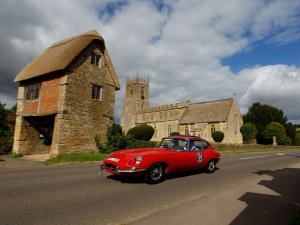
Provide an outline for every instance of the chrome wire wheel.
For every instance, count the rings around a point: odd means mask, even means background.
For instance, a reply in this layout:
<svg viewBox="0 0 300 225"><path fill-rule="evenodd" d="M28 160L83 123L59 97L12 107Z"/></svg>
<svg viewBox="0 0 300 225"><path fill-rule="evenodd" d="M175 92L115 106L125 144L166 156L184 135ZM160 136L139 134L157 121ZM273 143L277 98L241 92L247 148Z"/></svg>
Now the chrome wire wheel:
<svg viewBox="0 0 300 225"><path fill-rule="evenodd" d="M215 171L216 165L215 161L213 160L211 160L206 167L206 172L211 173L213 173Z"/></svg>
<svg viewBox="0 0 300 225"><path fill-rule="evenodd" d="M159 164L155 164L155 165L151 167L149 172L150 174L151 179L155 181L159 180L162 176L163 174L162 170L163 172L162 166Z"/></svg>
<svg viewBox="0 0 300 225"><path fill-rule="evenodd" d="M156 184L164 180L165 176L165 172L163 167L162 164L158 163L156 163L151 166L150 167L147 172L145 176L145 179L146 183L151 184Z"/></svg>

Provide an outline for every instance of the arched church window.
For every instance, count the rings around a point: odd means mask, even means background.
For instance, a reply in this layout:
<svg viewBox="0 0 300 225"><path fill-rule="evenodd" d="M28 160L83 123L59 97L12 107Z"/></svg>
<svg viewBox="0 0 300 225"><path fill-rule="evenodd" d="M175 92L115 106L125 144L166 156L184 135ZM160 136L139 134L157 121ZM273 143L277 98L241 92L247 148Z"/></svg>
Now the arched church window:
<svg viewBox="0 0 300 225"><path fill-rule="evenodd" d="M185 135L189 135L189 130L187 126L185 128Z"/></svg>
<svg viewBox="0 0 300 225"><path fill-rule="evenodd" d="M141 90L141 98L143 101L145 97L144 94L145 94L144 91L144 87L142 87Z"/></svg>
<svg viewBox="0 0 300 225"><path fill-rule="evenodd" d="M233 124L234 135L237 135L238 127L237 115L235 113L234 117Z"/></svg>
<svg viewBox="0 0 300 225"><path fill-rule="evenodd" d="M214 125L213 124L211 127L211 136L216 130Z"/></svg>
<svg viewBox="0 0 300 225"><path fill-rule="evenodd" d="M168 125L168 136L172 135L171 134L171 127L172 126Z"/></svg>

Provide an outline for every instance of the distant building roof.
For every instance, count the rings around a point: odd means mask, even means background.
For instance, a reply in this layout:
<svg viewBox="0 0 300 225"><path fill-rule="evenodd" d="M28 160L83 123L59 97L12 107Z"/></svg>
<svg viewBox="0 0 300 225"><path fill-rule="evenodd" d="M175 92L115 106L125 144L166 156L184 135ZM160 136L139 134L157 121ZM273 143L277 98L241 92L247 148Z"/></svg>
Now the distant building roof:
<svg viewBox="0 0 300 225"><path fill-rule="evenodd" d="M90 31L61 41L54 44L47 49L30 63L26 66L23 69L15 78L15 82L17 82L34 78L57 71L65 70L73 61L92 41L97 40L104 43L104 40L96 30L92 30ZM120 89L120 85L116 74L111 62L108 52L105 47L105 54L107 58L108 62L109 69L112 77L113 83L116 89Z"/></svg>
<svg viewBox="0 0 300 225"><path fill-rule="evenodd" d="M179 124L199 123L204 122L214 122L227 121L230 110L235 99L231 98L230 99L226 99L207 102L199 103L192 104L187 107L182 116L179 122Z"/></svg>

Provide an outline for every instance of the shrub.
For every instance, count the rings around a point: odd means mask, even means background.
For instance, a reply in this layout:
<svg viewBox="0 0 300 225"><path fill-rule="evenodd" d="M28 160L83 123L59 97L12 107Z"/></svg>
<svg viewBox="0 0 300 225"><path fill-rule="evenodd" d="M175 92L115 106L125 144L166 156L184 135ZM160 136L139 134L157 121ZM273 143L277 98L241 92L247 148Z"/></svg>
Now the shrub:
<svg viewBox="0 0 300 225"><path fill-rule="evenodd" d="M287 144L287 139L286 130L284 126L277 122L270 122L266 127L263 133L263 137L268 140L270 141L274 138L272 137L275 136L277 140L277 144L282 145Z"/></svg>
<svg viewBox="0 0 300 225"><path fill-rule="evenodd" d="M134 139L133 137L129 135L130 136L124 136L118 133L110 137L110 139L107 144L106 149L106 153L110 153L117 150L122 150L128 148L128 146L132 146L134 141Z"/></svg>
<svg viewBox="0 0 300 225"><path fill-rule="evenodd" d="M169 135L172 136L177 136L181 134L178 132L173 132Z"/></svg>
<svg viewBox="0 0 300 225"><path fill-rule="evenodd" d="M104 146L100 141L100 136L99 135L95 135L95 139L94 137L96 146L98 149L100 154L101 153L105 153L106 152L106 148L105 150Z"/></svg>
<svg viewBox="0 0 300 225"><path fill-rule="evenodd" d="M254 139L257 133L257 130L254 124L249 122L245 123L240 129L241 133L242 133L243 139L244 140L248 141Z"/></svg>
<svg viewBox="0 0 300 225"><path fill-rule="evenodd" d="M152 137L154 133L154 128L148 125L141 125L134 127L130 129L129 130L127 134L128 135L132 135L135 139L140 140L149 141Z"/></svg>
<svg viewBox="0 0 300 225"><path fill-rule="evenodd" d="M300 132L298 131L295 136L295 145L300 146Z"/></svg>
<svg viewBox="0 0 300 225"><path fill-rule="evenodd" d="M109 127L108 128L107 133L107 137L108 139L112 136L119 134L122 135L122 127L118 124L113 124Z"/></svg>
<svg viewBox="0 0 300 225"><path fill-rule="evenodd" d="M212 133L212 136L215 142L222 142L224 138L224 133L220 131L216 131Z"/></svg>

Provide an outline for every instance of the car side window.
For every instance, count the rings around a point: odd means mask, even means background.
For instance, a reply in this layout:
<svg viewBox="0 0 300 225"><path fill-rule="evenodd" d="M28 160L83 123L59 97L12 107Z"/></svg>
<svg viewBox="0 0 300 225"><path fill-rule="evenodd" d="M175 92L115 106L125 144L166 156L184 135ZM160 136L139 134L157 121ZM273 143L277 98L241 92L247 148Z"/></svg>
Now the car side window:
<svg viewBox="0 0 300 225"><path fill-rule="evenodd" d="M207 149L209 145L208 142L207 142L203 140L201 141L202 143L203 149Z"/></svg>
<svg viewBox="0 0 300 225"><path fill-rule="evenodd" d="M202 142L199 140L193 140L195 141L191 141L190 151L191 149L191 151L196 150L202 150L203 149L202 146Z"/></svg>
<svg viewBox="0 0 300 225"><path fill-rule="evenodd" d="M178 145L180 150L188 150L187 145L187 141L184 139L179 139Z"/></svg>

